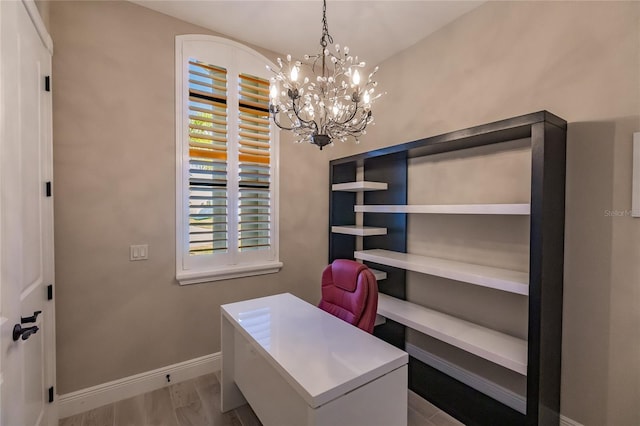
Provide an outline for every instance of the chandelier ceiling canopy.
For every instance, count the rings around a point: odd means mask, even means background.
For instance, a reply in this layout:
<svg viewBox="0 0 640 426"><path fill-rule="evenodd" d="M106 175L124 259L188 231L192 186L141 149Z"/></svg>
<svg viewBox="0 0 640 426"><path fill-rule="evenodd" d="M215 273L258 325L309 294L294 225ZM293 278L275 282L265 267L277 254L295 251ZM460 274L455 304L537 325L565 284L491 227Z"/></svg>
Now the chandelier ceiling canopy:
<svg viewBox="0 0 640 426"><path fill-rule="evenodd" d="M326 0L323 0L322 34L319 53L315 55L304 55L305 63L294 59L288 54L285 60L277 58L278 70L267 67L275 74L271 80L270 97L270 113L274 122L279 128L293 132L297 138L297 142L308 142L322 148L336 140L343 141L353 139L358 143L360 136L366 134L366 127L373 122L371 106L382 94L376 91L377 82L372 79L379 68L377 66L365 80L362 76L365 71L366 63L351 55L348 47L333 43L333 39L328 30L326 15Z"/></svg>

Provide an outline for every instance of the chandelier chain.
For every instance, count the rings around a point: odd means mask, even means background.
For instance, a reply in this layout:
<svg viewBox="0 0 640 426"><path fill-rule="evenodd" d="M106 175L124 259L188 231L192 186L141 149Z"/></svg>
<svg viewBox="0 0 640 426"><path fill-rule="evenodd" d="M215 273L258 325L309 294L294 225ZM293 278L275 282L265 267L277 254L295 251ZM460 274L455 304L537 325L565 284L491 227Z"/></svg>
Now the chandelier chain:
<svg viewBox="0 0 640 426"><path fill-rule="evenodd" d="M328 25L326 15L326 0L323 0L323 30L321 39L320 43L323 48L323 49L327 47L328 44L333 44L333 39L328 30Z"/></svg>

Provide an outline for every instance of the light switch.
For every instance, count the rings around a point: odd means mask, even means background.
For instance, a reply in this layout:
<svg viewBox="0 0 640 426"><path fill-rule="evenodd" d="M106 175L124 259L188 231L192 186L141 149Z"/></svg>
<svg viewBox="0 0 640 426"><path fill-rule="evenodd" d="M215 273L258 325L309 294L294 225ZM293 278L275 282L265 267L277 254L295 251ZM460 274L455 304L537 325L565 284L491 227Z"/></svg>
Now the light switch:
<svg viewBox="0 0 640 426"><path fill-rule="evenodd" d="M147 260L148 258L148 246L149 245L146 244L142 245L131 245L130 248L130 260L132 261L143 260Z"/></svg>

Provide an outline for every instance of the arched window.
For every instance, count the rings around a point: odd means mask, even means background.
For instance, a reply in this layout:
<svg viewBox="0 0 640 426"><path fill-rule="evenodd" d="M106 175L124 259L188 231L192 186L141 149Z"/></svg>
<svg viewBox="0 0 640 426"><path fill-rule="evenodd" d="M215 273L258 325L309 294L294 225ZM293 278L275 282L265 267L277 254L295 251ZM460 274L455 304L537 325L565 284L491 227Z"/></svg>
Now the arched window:
<svg viewBox="0 0 640 426"><path fill-rule="evenodd" d="M269 119L269 75L266 65L272 65L264 56L238 43L218 37L199 35L181 35L176 38L176 277L181 284L187 284L277 272L282 266L278 254L278 132Z"/></svg>

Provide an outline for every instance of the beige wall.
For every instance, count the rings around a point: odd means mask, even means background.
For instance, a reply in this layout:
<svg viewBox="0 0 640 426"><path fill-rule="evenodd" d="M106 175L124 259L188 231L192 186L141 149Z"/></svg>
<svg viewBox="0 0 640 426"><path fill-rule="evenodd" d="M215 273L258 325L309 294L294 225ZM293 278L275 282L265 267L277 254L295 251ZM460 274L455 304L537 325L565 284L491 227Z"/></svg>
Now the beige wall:
<svg viewBox="0 0 640 426"><path fill-rule="evenodd" d="M62 394L219 351L219 305L237 300L290 291L316 304L319 300L320 274L327 260L328 155L310 146L294 145L286 136L281 138L280 249L284 268L277 274L180 287L175 280L175 222L174 37L178 34L211 32L127 2L54 2L50 5L51 31L55 46L53 61L56 269L57 349L58 392ZM149 243L149 261L129 262L129 245ZM262 52L274 59L274 53Z"/></svg>
<svg viewBox="0 0 640 426"><path fill-rule="evenodd" d="M640 424L640 268L640 220L627 217L606 217L605 210L630 210L632 133L640 130L640 2L492 2L484 5L382 64L379 74L380 87L389 94L376 105L374 112L377 123L359 145L335 150L335 156L391 145L545 109L569 121L568 138L562 392L562 414L584 424L620 426Z"/></svg>

